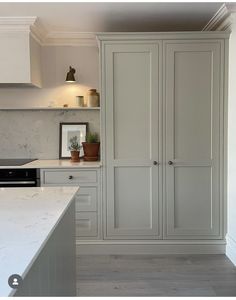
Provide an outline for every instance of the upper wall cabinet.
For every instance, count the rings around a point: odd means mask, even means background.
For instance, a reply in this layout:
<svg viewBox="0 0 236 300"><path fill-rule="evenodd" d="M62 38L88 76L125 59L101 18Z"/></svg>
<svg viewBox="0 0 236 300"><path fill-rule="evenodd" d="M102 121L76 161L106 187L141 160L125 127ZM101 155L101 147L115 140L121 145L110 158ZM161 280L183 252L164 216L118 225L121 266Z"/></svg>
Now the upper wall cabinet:
<svg viewBox="0 0 236 300"><path fill-rule="evenodd" d="M41 48L37 41L33 37L30 31L30 25L28 24L23 26L9 24L9 19L7 24L7 26L1 18L0 20L0 45L1 43L0 52L0 85L19 85L27 85L32 86L41 87Z"/></svg>

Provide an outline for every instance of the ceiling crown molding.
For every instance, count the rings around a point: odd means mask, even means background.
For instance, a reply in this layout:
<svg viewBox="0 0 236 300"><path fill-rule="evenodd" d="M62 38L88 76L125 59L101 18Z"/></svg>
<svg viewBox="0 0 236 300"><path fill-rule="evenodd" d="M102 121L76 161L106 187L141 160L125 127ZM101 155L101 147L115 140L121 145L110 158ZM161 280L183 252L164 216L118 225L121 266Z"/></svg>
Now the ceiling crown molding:
<svg viewBox="0 0 236 300"><path fill-rule="evenodd" d="M41 46L83 46L96 47L97 45L95 35L94 33L78 32L74 32L54 31L48 32L44 27L40 21L35 15L30 17L0 17L0 32L26 32L30 34L34 39L36 39Z"/></svg>
<svg viewBox="0 0 236 300"><path fill-rule="evenodd" d="M30 27L30 32L33 37L38 41L40 45L43 45L44 43L45 37L47 34L48 33L42 24L37 17L35 21Z"/></svg>
<svg viewBox="0 0 236 300"><path fill-rule="evenodd" d="M212 31L217 30L220 25L221 24L230 16L230 12L227 7L226 4L223 4L219 9L209 21L204 27L202 30L203 31Z"/></svg>
<svg viewBox="0 0 236 300"><path fill-rule="evenodd" d="M94 46L92 47L97 46L95 35L94 33L78 32L61 32L57 31L53 32L54 31L50 32L46 35L43 45L67 46Z"/></svg>
<svg viewBox="0 0 236 300"><path fill-rule="evenodd" d="M220 8L205 26L202 30L203 31L223 31L230 30L231 25L235 22L235 18L233 16L236 12L236 4L234 3L224 3Z"/></svg>

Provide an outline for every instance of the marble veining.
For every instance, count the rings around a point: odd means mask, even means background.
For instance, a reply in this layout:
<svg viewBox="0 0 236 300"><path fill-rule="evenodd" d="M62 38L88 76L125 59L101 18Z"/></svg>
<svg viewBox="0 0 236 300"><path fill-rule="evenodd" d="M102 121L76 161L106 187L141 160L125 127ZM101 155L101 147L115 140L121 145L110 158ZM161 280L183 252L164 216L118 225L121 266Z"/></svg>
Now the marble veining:
<svg viewBox="0 0 236 300"><path fill-rule="evenodd" d="M8 296L12 290L8 285L8 277L13 274L18 274L23 277L27 272L39 253L44 244L64 213L78 190L78 187L36 187L34 188L0 188L0 296Z"/></svg>
<svg viewBox="0 0 236 300"><path fill-rule="evenodd" d="M59 156L59 123L64 122L89 122L89 130L100 133L100 116L99 111L51 111L0 111L1 144L0 151L0 158L28 158L51 159L57 159Z"/></svg>

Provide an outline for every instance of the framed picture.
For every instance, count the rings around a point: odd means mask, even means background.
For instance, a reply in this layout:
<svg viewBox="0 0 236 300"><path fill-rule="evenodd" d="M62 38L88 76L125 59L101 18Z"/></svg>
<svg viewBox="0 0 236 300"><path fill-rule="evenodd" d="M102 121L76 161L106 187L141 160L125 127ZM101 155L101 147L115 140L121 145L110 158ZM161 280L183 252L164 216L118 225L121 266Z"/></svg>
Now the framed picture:
<svg viewBox="0 0 236 300"><path fill-rule="evenodd" d="M70 148L69 150L70 144L70 139L75 136L76 136L79 143L82 147L82 142L85 142L86 137L88 129L88 124L87 122L85 123L60 123L59 147L59 158L62 159L67 159L71 157ZM81 147L80 152L80 157L84 156L83 149Z"/></svg>

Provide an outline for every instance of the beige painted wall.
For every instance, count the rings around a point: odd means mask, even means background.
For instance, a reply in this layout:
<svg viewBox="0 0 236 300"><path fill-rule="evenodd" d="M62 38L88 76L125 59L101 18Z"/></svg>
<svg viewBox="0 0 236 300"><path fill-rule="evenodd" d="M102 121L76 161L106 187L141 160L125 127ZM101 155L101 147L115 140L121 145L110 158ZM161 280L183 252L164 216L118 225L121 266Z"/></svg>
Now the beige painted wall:
<svg viewBox="0 0 236 300"><path fill-rule="evenodd" d="M66 103L72 106L75 104L75 95L85 95L89 88L98 88L99 84L99 68L98 47L87 47L61 46L59 47L51 46L46 47L42 47L41 53L42 57L42 72L43 88L39 89L35 87L29 87L25 88L21 87L9 88L0 87L0 108L7 107L48 106L51 101L58 105ZM77 83L66 83L65 79L70 65L76 69L76 73Z"/></svg>
<svg viewBox="0 0 236 300"><path fill-rule="evenodd" d="M42 68L43 88L41 89L30 87L0 88L0 108L9 107L35 107L48 106L51 101L60 106L66 103L70 106L75 106L75 95L85 95L89 88L98 88L99 77L98 74L99 67L98 50L96 47L54 47L42 47ZM0 147L0 158L20 158L29 157L45 159L49 159L58 158L59 136L59 122L89 122L89 126L92 131L99 132L100 126L100 118L99 111L71 111L67 112L59 111L0 111L0 134L1 138ZM70 64L76 69L77 83L73 84L65 83L65 78Z"/></svg>
<svg viewBox="0 0 236 300"><path fill-rule="evenodd" d="M236 77L236 12L233 15L234 22L231 29L232 31L230 39L229 60L229 93L228 116L228 222L227 245L227 254L236 266L236 123L235 119L236 113L236 83L235 85Z"/></svg>

